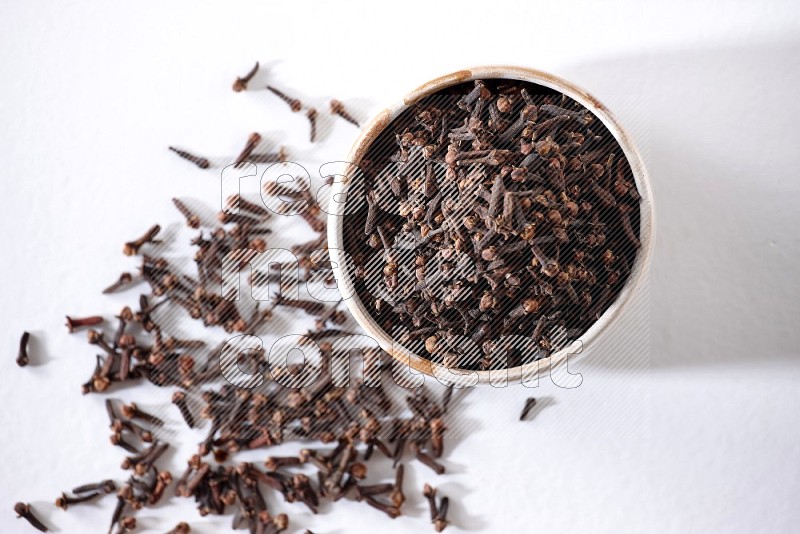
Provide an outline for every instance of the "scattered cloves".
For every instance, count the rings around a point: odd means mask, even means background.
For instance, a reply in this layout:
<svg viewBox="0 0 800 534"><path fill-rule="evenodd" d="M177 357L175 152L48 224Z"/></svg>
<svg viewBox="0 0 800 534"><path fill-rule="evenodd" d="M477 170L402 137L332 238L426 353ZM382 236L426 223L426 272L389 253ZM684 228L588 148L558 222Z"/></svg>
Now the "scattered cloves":
<svg viewBox="0 0 800 534"><path fill-rule="evenodd" d="M194 164L203 169L209 168L210 164L209 160L205 158L194 155L186 151L178 149L170 145L169 150L175 153L180 157Z"/></svg>
<svg viewBox="0 0 800 534"><path fill-rule="evenodd" d="M104 294L109 294L117 291L125 287L130 284L133 280L133 276L129 272L124 272L120 274L119 279L112 284L105 288L102 292Z"/></svg>
<svg viewBox="0 0 800 534"><path fill-rule="evenodd" d="M446 496L441 499L439 503L436 517L433 522L436 531L441 532L445 529L448 523L446 518L449 506L449 497Z"/></svg>
<svg viewBox="0 0 800 534"><path fill-rule="evenodd" d="M416 453L416 458L423 464L430 468L435 472L440 475L445 473L446 469L443 465L439 463L432 457L423 451L419 449Z"/></svg>
<svg viewBox="0 0 800 534"><path fill-rule="evenodd" d="M185 522L180 522L172 529L165 534L189 534L191 531L191 527Z"/></svg>
<svg viewBox="0 0 800 534"><path fill-rule="evenodd" d="M435 521L438 514L438 511L436 501L436 488L432 487L426 482L423 487L423 495L426 499L429 505L431 522Z"/></svg>
<svg viewBox="0 0 800 534"><path fill-rule="evenodd" d="M70 316L66 316L66 325L68 329L69 333L74 333L78 329L82 327L90 326L94 326L102 323L104 319L102 316L92 316L80 318L74 318Z"/></svg>
<svg viewBox="0 0 800 534"><path fill-rule="evenodd" d="M26 519L32 526L42 532L48 532L48 528L34 515L30 505L22 502L17 502L14 507L14 510L18 517Z"/></svg>
<svg viewBox="0 0 800 534"><path fill-rule="evenodd" d="M310 124L310 134L309 139L312 144L316 141L317 129L317 117L318 111L314 108L309 108L306 114Z"/></svg>
<svg viewBox="0 0 800 534"><path fill-rule="evenodd" d="M535 406L536 402L536 398L531 397L531 398L526 399L525 404L519 418L520 421L524 421L531 410Z"/></svg>
<svg viewBox="0 0 800 534"><path fill-rule="evenodd" d="M267 85L267 89L274 94L279 98L285 102L290 108L292 112L299 112L302 108L302 103L299 99L293 98L289 96L285 93L272 86Z"/></svg>
<svg viewBox="0 0 800 534"><path fill-rule="evenodd" d="M200 224L200 218L181 201L177 198L172 198L173 203L178 210L186 219L187 226L194 229L199 228Z"/></svg>
<svg viewBox="0 0 800 534"><path fill-rule="evenodd" d="M99 491L105 494L113 493L117 488L115 482L109 479L100 482L81 485L72 489L72 493L79 494Z"/></svg>
<svg viewBox="0 0 800 534"><path fill-rule="evenodd" d="M236 159L234 163L237 168L241 167L250 157L255 148L260 144L262 138L260 134L256 133L252 133L248 138L247 142L245 146L242 150L239 155Z"/></svg>
<svg viewBox="0 0 800 534"><path fill-rule="evenodd" d="M121 411L124 416L129 419L140 419L152 425L160 427L164 426L163 420L140 409L136 403L131 402L130 404L124 405L121 407Z"/></svg>
<svg viewBox="0 0 800 534"><path fill-rule="evenodd" d="M72 505L90 501L104 494L104 493L100 491L99 491L78 496L69 496L64 493L55 500L55 505L59 508L66 511L70 505Z"/></svg>
<svg viewBox="0 0 800 534"><path fill-rule="evenodd" d="M343 103L339 100L333 99L330 104L331 113L339 116L345 120L353 124L357 127L361 127L359 123L353 116L349 114L345 108Z"/></svg>
<svg viewBox="0 0 800 534"><path fill-rule="evenodd" d="M123 249L123 253L128 256L132 256L137 254L142 246L149 243L155 243L159 242L155 238L162 228L157 224L152 226L149 230L138 239L125 243Z"/></svg>
<svg viewBox="0 0 800 534"><path fill-rule="evenodd" d="M173 394L172 401L179 409L184 420L190 428L195 428L195 421L188 407L186 400L186 394L180 391L178 391Z"/></svg>
<svg viewBox="0 0 800 534"><path fill-rule="evenodd" d="M23 367L27 366L29 364L28 345L30 334L29 332L25 331L22 335L20 340L18 356L17 357L16 362L18 366Z"/></svg>
<svg viewBox="0 0 800 534"><path fill-rule="evenodd" d="M401 515L399 509L395 506L386 504L379 501L370 496L364 496L364 502L365 502L372 507L384 513L391 518L394 519Z"/></svg>
<svg viewBox="0 0 800 534"><path fill-rule="evenodd" d="M189 524L185 522L180 522L172 529L165 534L190 534L191 528Z"/></svg>
<svg viewBox="0 0 800 534"><path fill-rule="evenodd" d="M241 77L237 77L232 87L234 92L240 92L246 90L248 82L254 77L257 72L259 68L259 64L257 61L254 66L245 76Z"/></svg>

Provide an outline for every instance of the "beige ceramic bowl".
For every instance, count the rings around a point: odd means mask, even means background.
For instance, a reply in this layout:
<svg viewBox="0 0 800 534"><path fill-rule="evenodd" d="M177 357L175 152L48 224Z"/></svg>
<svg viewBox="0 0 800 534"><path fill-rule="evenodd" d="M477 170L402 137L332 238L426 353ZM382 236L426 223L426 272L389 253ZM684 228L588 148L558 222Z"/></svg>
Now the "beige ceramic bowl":
<svg viewBox="0 0 800 534"><path fill-rule="evenodd" d="M482 66L452 73L430 81L409 93L402 102L384 110L368 123L355 142L346 161L357 165L381 132L401 113L416 102L447 87L478 79L506 79L530 82L559 91L578 102L592 112L609 130L621 147L630 165L640 196L640 236L641 246L627 282L617 298L597 321L580 337L571 344L548 358L502 371L502 378L513 382L532 377L548 368L553 360L567 353L575 353L577 346L588 349L604 331L608 330L646 277L652 250L654 234L654 215L650 183L640 156L632 141L607 108L587 92L562 78L534 69L509 66ZM433 376L434 372L441 378L444 368L410 351L395 341L377 324L355 293L351 272L347 271L341 252L344 248L342 219L345 211L345 203L331 202L328 237L336 280L344 295L354 295L345 301L349 309L362 328L392 357L415 370ZM496 381L498 371L463 371L464 383L473 383L476 377L481 384ZM332 198L347 191L355 170L350 166L341 182L334 183L331 193Z"/></svg>

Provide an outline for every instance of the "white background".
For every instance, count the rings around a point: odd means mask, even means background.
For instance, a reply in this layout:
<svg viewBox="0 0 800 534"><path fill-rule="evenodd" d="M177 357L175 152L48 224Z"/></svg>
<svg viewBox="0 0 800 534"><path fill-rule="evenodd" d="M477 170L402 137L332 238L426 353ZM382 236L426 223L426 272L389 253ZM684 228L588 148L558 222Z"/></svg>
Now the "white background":
<svg viewBox="0 0 800 534"><path fill-rule="evenodd" d="M258 130L305 162L341 159L357 131L345 123L325 120L325 140L314 148L306 142L306 122L262 91L234 94L229 84L258 60L268 67L256 80L281 86L322 107L331 96L344 100L363 119L428 79L470 65L501 63L530 66L554 72L588 89L615 113L640 145L653 182L658 231L649 298L652 313L629 318L647 334L631 341L620 332L576 364L585 382L576 390L563 390L545 381L532 393L544 401L531 422L515 421L528 390L481 388L464 397L452 437L457 446L447 457L448 475L438 478L418 468L408 477L409 494L429 480L453 498L451 532L766 533L796 531L800 485L800 365L798 361L800 184L798 172L800 9L794 2L413 2L219 2L213 8L196 2L67 2L5 1L0 8L0 160L2 164L0 223L3 242L0 373L0 532L28 531L10 510L16 500L28 500L61 532L105 531L114 499L63 513L51 504L60 491L107 475L122 480L121 452L107 444L102 397L81 397L79 387L92 371L93 357L82 336L68 337L62 325L64 314L114 313L136 294L103 297L98 290L135 263L120 255L121 244L153 222L178 222L169 197L187 197L214 206L219 197L218 173L199 171L166 151L174 143L224 161L237 153L249 132ZM299 505L275 505L291 514L293 533L307 527L318 533L430 531L424 502L415 495L407 505L408 516L392 522L360 503L340 503L314 518ZM144 532L162 532L184 519L198 532L214 532L230 521L199 518L188 500L171 498L165 505L138 514ZM114 394L166 412L179 428L166 392L149 387ZM32 352L40 364L19 370L13 363L19 335L25 328L35 335ZM170 458L175 473L201 437L184 433L182 450ZM632 356L625 344L646 349Z"/></svg>

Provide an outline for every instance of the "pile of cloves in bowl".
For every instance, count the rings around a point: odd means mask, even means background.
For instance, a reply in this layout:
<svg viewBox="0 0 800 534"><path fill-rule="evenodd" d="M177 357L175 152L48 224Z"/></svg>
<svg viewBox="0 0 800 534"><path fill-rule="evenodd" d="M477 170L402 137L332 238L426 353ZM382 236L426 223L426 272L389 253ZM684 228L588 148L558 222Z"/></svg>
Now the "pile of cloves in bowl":
<svg viewBox="0 0 800 534"><path fill-rule="evenodd" d="M580 103L552 89L522 81L491 79L457 84L425 97L402 111L365 149L350 186L355 192L352 211L343 221L344 247L358 297L380 327L411 352L447 368L482 371L517 367L546 357L587 331L614 301L628 280L639 249L639 196L629 161L608 128Z"/></svg>

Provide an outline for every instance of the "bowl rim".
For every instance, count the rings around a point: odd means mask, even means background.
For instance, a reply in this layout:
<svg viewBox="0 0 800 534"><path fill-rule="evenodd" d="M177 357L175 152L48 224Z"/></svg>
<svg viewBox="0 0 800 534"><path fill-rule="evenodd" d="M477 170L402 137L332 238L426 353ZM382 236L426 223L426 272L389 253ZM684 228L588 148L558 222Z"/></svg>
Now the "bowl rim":
<svg viewBox="0 0 800 534"><path fill-rule="evenodd" d="M480 79L506 79L530 82L556 90L574 99L592 112L606 127L616 140L629 162L640 197L640 247L627 281L615 300L584 334L548 357L516 367L490 371L448 369L414 353L395 342L376 322L356 294L351 274L345 270L343 230L344 202L330 202L328 221L328 246L334 274L341 293L353 295L344 299L347 307L366 334L376 341L394 359L416 371L443 381L443 377L452 383L474 383L476 373L478 383L518 382L522 380L533 380L567 354L576 354L590 347L607 332L637 291L646 280L651 260L655 235L655 217L650 180L640 154L633 141L614 116L603 104L584 89L558 76L528 67L500 65L486 65L461 70L432 79L408 93L403 100L379 112L362 130L353 144L345 161L346 169L341 179L333 182L329 198L346 193L352 175L361 159L381 132L406 109L421 99L449 86Z"/></svg>

